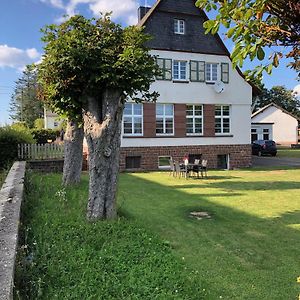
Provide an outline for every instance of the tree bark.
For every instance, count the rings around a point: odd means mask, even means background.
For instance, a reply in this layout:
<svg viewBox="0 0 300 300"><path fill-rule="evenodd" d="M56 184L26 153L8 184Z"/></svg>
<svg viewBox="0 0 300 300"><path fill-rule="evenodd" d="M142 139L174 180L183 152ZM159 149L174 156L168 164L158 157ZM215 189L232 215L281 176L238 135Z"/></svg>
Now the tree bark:
<svg viewBox="0 0 300 300"><path fill-rule="evenodd" d="M64 155L65 153L63 172L63 185L67 185L76 184L80 182L81 173L82 169L83 151L83 142L84 132L82 127L78 127L78 125L76 122L68 121L67 126L66 132L64 136Z"/></svg>
<svg viewBox="0 0 300 300"><path fill-rule="evenodd" d="M87 217L90 221L94 221L98 219L111 219L116 217L116 197L119 168L120 141L121 131L121 126L124 103L121 90L108 90L103 93L101 100L94 97L87 97L87 108L84 112L84 129L89 151L89 197L87 209Z"/></svg>

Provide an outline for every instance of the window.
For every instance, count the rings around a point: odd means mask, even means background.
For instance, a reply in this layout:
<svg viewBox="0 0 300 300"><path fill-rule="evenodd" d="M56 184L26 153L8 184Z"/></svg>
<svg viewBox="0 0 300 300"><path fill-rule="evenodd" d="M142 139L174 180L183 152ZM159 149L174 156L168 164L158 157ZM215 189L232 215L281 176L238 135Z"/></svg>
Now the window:
<svg viewBox="0 0 300 300"><path fill-rule="evenodd" d="M229 169L229 155L227 154L223 154L221 155L217 155L217 168L220 169Z"/></svg>
<svg viewBox="0 0 300 300"><path fill-rule="evenodd" d="M174 33L177 34L185 34L185 22L184 20L174 19Z"/></svg>
<svg viewBox="0 0 300 300"><path fill-rule="evenodd" d="M173 63L173 79L176 80L185 80L187 79L186 72L186 68L187 62L185 61L176 61L176 59Z"/></svg>
<svg viewBox="0 0 300 300"><path fill-rule="evenodd" d="M229 64L227 63L222 63L221 66L221 81L224 83L229 83Z"/></svg>
<svg viewBox="0 0 300 300"><path fill-rule="evenodd" d="M191 81L195 81L204 82L205 80L205 62L203 61L190 61L190 79Z"/></svg>
<svg viewBox="0 0 300 300"><path fill-rule="evenodd" d="M130 103L125 103L125 105L123 117L123 134L126 135L131 135L142 136L143 133L142 130L143 115L142 110L142 104Z"/></svg>
<svg viewBox="0 0 300 300"><path fill-rule="evenodd" d="M170 169L170 164L171 156L159 156L158 159L158 165L159 169Z"/></svg>
<svg viewBox="0 0 300 300"><path fill-rule="evenodd" d="M217 74L218 64L216 63L206 63L205 69L206 77L206 81L209 82L213 82L217 81Z"/></svg>
<svg viewBox="0 0 300 300"><path fill-rule="evenodd" d="M202 105L187 105L186 108L186 131L187 135L199 135L203 133L203 109Z"/></svg>
<svg viewBox="0 0 300 300"><path fill-rule="evenodd" d="M172 78L172 60L170 59L160 58L158 58L156 59L158 67L160 68L161 74L161 75L156 76L156 79L161 80L171 80Z"/></svg>
<svg viewBox="0 0 300 300"><path fill-rule="evenodd" d="M228 105L216 105L215 108L215 133L218 134L224 134L230 133L230 106Z"/></svg>
<svg viewBox="0 0 300 300"><path fill-rule="evenodd" d="M257 129L256 128L252 128L251 131L251 143L252 143L257 140L258 140L258 136Z"/></svg>
<svg viewBox="0 0 300 300"><path fill-rule="evenodd" d="M172 135L174 131L174 123L173 118L174 120L173 111L173 104L156 104L156 134L159 135Z"/></svg>
<svg viewBox="0 0 300 300"><path fill-rule="evenodd" d="M263 140L269 140L269 129L263 129Z"/></svg>
<svg viewBox="0 0 300 300"><path fill-rule="evenodd" d="M125 159L125 168L128 169L139 169L141 166L141 156L127 156Z"/></svg>
<svg viewBox="0 0 300 300"><path fill-rule="evenodd" d="M54 121L53 125L54 123L54 127L58 127L58 122Z"/></svg>

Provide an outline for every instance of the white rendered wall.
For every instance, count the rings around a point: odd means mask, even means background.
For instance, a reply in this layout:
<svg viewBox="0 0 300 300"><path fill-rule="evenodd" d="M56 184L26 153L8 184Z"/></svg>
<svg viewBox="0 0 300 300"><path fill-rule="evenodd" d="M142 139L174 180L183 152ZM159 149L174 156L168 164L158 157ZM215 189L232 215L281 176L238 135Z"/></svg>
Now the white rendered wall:
<svg viewBox="0 0 300 300"><path fill-rule="evenodd" d="M252 118L252 122L256 123L263 122L269 123L274 122L273 129L273 139L276 143L281 144L293 144L298 142L298 134L297 130L298 126L298 120L293 117L277 108L273 106L270 106L262 112Z"/></svg>
<svg viewBox="0 0 300 300"><path fill-rule="evenodd" d="M202 82L174 83L172 81L156 80L151 87L151 91L156 91L160 94L157 103L176 103L199 104L219 104L230 105L231 125L231 130L230 135L219 137L196 137L176 138L172 137L138 138L122 138L121 143L122 147L164 146L204 145L248 144L250 144L251 118L252 88L238 73L235 69L233 71L230 59L226 56L210 55L204 54L177 52L152 50L151 54L164 58L188 61L193 60L217 63L229 63L229 84L224 84L225 90L222 94L218 94L213 90L213 85ZM189 78L189 64L187 64L187 78ZM220 77L220 65L217 72Z"/></svg>

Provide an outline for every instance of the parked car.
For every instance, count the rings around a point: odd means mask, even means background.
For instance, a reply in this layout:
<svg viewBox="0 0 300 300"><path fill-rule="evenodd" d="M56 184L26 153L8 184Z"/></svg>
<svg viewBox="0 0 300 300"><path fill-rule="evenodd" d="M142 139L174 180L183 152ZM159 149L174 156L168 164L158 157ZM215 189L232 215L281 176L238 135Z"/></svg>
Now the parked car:
<svg viewBox="0 0 300 300"><path fill-rule="evenodd" d="M257 140L252 142L252 154L255 155L261 156L262 155L269 154L273 156L276 156L277 152L277 148L276 143L272 140Z"/></svg>

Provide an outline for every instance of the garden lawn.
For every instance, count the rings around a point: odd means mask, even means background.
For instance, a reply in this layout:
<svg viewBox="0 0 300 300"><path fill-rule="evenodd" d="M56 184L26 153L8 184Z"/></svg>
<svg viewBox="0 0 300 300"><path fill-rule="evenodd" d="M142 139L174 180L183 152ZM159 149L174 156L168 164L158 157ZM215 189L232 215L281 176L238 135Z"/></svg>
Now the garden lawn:
<svg viewBox="0 0 300 300"><path fill-rule="evenodd" d="M287 157L296 158L300 158L300 149L278 149L277 152L277 156L280 157Z"/></svg>
<svg viewBox="0 0 300 300"><path fill-rule="evenodd" d="M300 293L300 283L295 282L300 274L300 170L253 170L234 171L210 171L208 179L193 180L179 179L171 177L166 173L123 174L120 183L119 202L125 215L139 221L141 225L152 230L169 241L175 255L183 259L187 266L195 270L202 285L207 287L211 296L206 299L282 299L296 299ZM212 219L195 220L189 217L190 211L205 211L211 213Z"/></svg>
<svg viewBox="0 0 300 300"><path fill-rule="evenodd" d="M87 177L75 189L60 190L60 179L59 175L34 176L26 200L24 212L23 237L24 245L20 251L16 282L24 300L26 293L29 299L211 299L296 299L300 291L300 284L296 282L300 272L300 170L254 170L209 171L209 179L175 179L166 172L122 174L119 182L118 205L122 218L114 222L86 223L84 217L87 194ZM211 215L211 219L194 219L189 216L190 211L205 211Z"/></svg>

